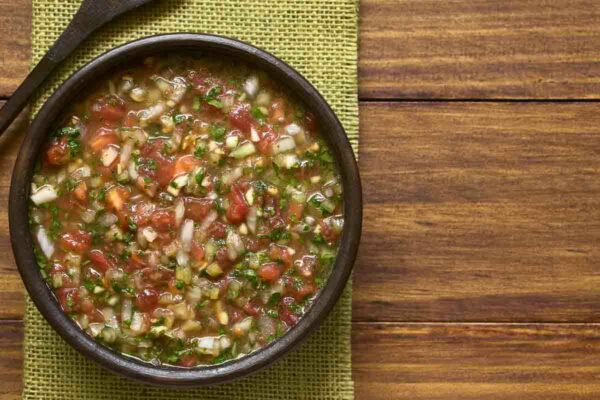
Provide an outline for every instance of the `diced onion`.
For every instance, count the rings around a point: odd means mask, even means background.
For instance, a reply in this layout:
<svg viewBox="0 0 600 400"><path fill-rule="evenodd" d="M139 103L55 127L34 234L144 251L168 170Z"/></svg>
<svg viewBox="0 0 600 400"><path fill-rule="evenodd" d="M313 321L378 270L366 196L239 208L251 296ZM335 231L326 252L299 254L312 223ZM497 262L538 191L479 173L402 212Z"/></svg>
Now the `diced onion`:
<svg viewBox="0 0 600 400"><path fill-rule="evenodd" d="M189 257L188 253L180 249L177 253L176 258L178 265L183 266L187 266L189 262Z"/></svg>
<svg viewBox="0 0 600 400"><path fill-rule="evenodd" d="M41 249L44 254L46 258L50 258L53 254L55 250L55 246L51 240L48 236L45 229L41 225L38 229L36 236Z"/></svg>
<svg viewBox="0 0 600 400"><path fill-rule="evenodd" d="M233 136L228 136L225 141L225 146L230 149L232 149L236 147L238 145L239 141L239 137L236 135L231 135Z"/></svg>
<svg viewBox="0 0 600 400"><path fill-rule="evenodd" d="M198 229L198 231L200 234L203 239L207 234L207 230L214 221L218 218L218 214L215 210L211 210L207 215L203 221L201 223Z"/></svg>
<svg viewBox="0 0 600 400"><path fill-rule="evenodd" d="M293 138L289 136L282 136L282 137L272 144L272 150L273 154L277 154L295 149L296 145L296 144Z"/></svg>
<svg viewBox="0 0 600 400"><path fill-rule="evenodd" d="M77 180L80 179L87 178L91 176L91 168L86 165L76 170L72 173L72 177Z"/></svg>
<svg viewBox="0 0 600 400"><path fill-rule="evenodd" d="M101 156L101 160L102 164L106 167L110 166L118 156L119 154L118 150L113 146L108 146L102 150Z"/></svg>
<svg viewBox="0 0 600 400"><path fill-rule="evenodd" d="M135 164L132 160L131 162L129 162L127 170L129 174L130 177L134 180L136 180L137 179L139 175Z"/></svg>
<svg viewBox="0 0 600 400"><path fill-rule="evenodd" d="M238 257L240 253L244 251L244 245L239 234L233 231L229 231L226 240L228 251L228 255L229 259L233 261Z"/></svg>
<svg viewBox="0 0 600 400"><path fill-rule="evenodd" d="M80 215L83 221L87 223L92 223L94 220L96 215L96 211L91 209L87 209L80 214Z"/></svg>
<svg viewBox="0 0 600 400"><path fill-rule="evenodd" d="M298 134L302 132L302 128L298 125L295 123L291 123L285 127L285 131L287 135L293 136Z"/></svg>
<svg viewBox="0 0 600 400"><path fill-rule="evenodd" d="M118 221L118 217L114 214L110 213L104 213L99 219L99 224L106 227L110 227Z"/></svg>
<svg viewBox="0 0 600 400"><path fill-rule="evenodd" d="M233 325L232 329L232 333L236 336L240 337L244 335L249 331L251 327L253 322L253 318L251 317L246 317L246 318L240 321Z"/></svg>
<svg viewBox="0 0 600 400"><path fill-rule="evenodd" d="M37 205L43 204L57 199L58 195L53 186L49 185L43 185L34 192L31 196L31 200Z"/></svg>
<svg viewBox="0 0 600 400"><path fill-rule="evenodd" d="M175 209L175 225L178 226L182 223L185 213L185 204L183 199L179 199L176 204Z"/></svg>
<svg viewBox="0 0 600 400"><path fill-rule="evenodd" d="M226 172L222 177L222 182L223 184L228 186L232 184L243 175L243 169L240 167L238 167Z"/></svg>
<svg viewBox="0 0 600 400"><path fill-rule="evenodd" d="M151 227L146 227L142 230L142 234L144 238L146 241L151 243L152 242L158 237L158 233Z"/></svg>
<svg viewBox="0 0 600 400"><path fill-rule="evenodd" d="M129 140L122 146L121 153L119 163L123 169L126 167L129 161L133 148L133 142Z"/></svg>
<svg viewBox="0 0 600 400"><path fill-rule="evenodd" d="M181 241L183 250L187 252L191 251L191 247L194 231L194 221L190 219L186 219L182 225L181 234Z"/></svg>
<svg viewBox="0 0 600 400"><path fill-rule="evenodd" d="M257 77L255 76L251 76L246 79L246 80L243 85L244 90L251 98L255 96L256 96L257 93L259 88L259 82Z"/></svg>
<svg viewBox="0 0 600 400"><path fill-rule="evenodd" d="M297 155L292 153L288 154L281 154L277 155L274 159L274 162L280 167L286 169L290 169L298 165L299 164L299 160Z"/></svg>
<svg viewBox="0 0 600 400"><path fill-rule="evenodd" d="M250 207L247 215L246 222L247 225L249 230L254 234L256 231L257 215L257 211L256 207Z"/></svg>

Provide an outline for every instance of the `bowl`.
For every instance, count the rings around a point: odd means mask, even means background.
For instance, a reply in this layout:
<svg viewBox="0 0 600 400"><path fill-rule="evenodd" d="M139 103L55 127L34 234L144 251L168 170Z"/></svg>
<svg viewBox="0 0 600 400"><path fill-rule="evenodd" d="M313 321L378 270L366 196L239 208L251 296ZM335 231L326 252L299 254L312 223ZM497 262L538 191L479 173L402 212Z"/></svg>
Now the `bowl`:
<svg viewBox="0 0 600 400"><path fill-rule="evenodd" d="M295 70L271 54L243 42L219 36L187 33L179 33L147 37L133 41L102 54L70 76L48 99L33 121L20 149L12 177L9 204L9 218L12 247L20 274L28 292L39 311L64 340L85 356L111 371L132 379L159 386L194 387L222 383L246 376L272 363L293 349L323 321L339 298L351 273L361 235L362 209L361 185L357 165L349 142L341 124L329 105L312 85ZM327 282L317 295L312 306L293 328L280 338L260 349L243 357L217 365L188 368L172 366L156 366L116 352L97 342L80 329L62 310L55 296L40 273L33 250L34 242L28 225L29 199L34 168L39 153L53 125L64 111L63 107L76 99L82 90L93 85L99 77L134 58L180 51L200 52L236 58L265 71L303 101L307 109L313 112L323 128L323 137L329 144L340 170L344 192L343 210L345 221L337 258Z"/></svg>

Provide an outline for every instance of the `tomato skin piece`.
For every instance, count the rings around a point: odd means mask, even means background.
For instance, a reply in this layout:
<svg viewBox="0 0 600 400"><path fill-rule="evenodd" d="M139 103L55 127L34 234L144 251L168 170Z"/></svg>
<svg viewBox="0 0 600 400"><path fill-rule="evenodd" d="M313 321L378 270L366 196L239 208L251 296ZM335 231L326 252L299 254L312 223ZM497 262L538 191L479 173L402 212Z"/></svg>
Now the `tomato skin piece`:
<svg viewBox="0 0 600 400"><path fill-rule="evenodd" d="M248 105L240 105L234 106L229 115L229 120L231 124L245 133L249 133L251 129L254 119L250 113L250 109Z"/></svg>
<svg viewBox="0 0 600 400"><path fill-rule="evenodd" d="M304 204L293 200L292 199L289 203L288 210L288 218L294 218L295 221L299 221L301 220L304 209Z"/></svg>
<svg viewBox="0 0 600 400"><path fill-rule="evenodd" d="M182 356L178 364L179 365L183 367L192 367L196 365L197 365L198 361L197 356L193 354L187 354Z"/></svg>
<svg viewBox="0 0 600 400"><path fill-rule="evenodd" d="M125 102L117 96L111 95L107 95L96 100L91 108L92 115L108 125L113 125L121 121L124 117L126 113L126 109Z"/></svg>
<svg viewBox="0 0 600 400"><path fill-rule="evenodd" d="M186 155L177 159L173 168L173 173L172 177L174 178L185 173L189 173L195 168L200 165L201 162L195 156L191 155Z"/></svg>
<svg viewBox="0 0 600 400"><path fill-rule="evenodd" d="M136 305L141 311L146 312L151 312L158 306L159 294L155 289L151 288L146 288L139 292L136 296Z"/></svg>
<svg viewBox="0 0 600 400"><path fill-rule="evenodd" d="M227 226L224 224L219 222L215 222L209 227L208 232L209 230L209 235L214 238L225 238L227 233Z"/></svg>
<svg viewBox="0 0 600 400"><path fill-rule="evenodd" d="M202 246L195 242L192 243L191 253L192 257L197 261L199 261L199 262L204 260L205 252Z"/></svg>
<svg viewBox="0 0 600 400"><path fill-rule="evenodd" d="M262 265L258 270L258 276L265 281L274 282L278 280L282 273L282 271L278 264L274 262L270 262L272 263L267 263Z"/></svg>
<svg viewBox="0 0 600 400"><path fill-rule="evenodd" d="M55 291L56 295L61 306L65 312L71 312L75 307L75 306L78 301L78 288L61 288Z"/></svg>
<svg viewBox="0 0 600 400"><path fill-rule="evenodd" d="M99 128L96 132L87 142L88 146L93 153L97 155L105 148L110 145L114 145L118 144L119 140L117 135L114 130L105 128Z"/></svg>
<svg viewBox="0 0 600 400"><path fill-rule="evenodd" d="M286 307L282 307L282 308L279 314L280 319L290 327L295 326L298 321L299 318Z"/></svg>
<svg viewBox="0 0 600 400"><path fill-rule="evenodd" d="M258 316L260 312L261 307L253 302L251 301L244 305L243 310L245 313L251 316Z"/></svg>
<svg viewBox="0 0 600 400"><path fill-rule="evenodd" d="M175 216L172 211L162 210L158 210L153 212L150 219L150 224L159 232L168 232L175 228Z"/></svg>
<svg viewBox="0 0 600 400"><path fill-rule="evenodd" d="M230 223L235 224L239 224L245 220L247 215L249 211L249 207L246 202L242 192L238 185L233 185L232 189L228 196L230 203L226 213L227 218Z"/></svg>
<svg viewBox="0 0 600 400"><path fill-rule="evenodd" d="M119 186L111 188L106 195L106 202L109 208L116 212L120 211L124 208L125 202L129 199L130 193L126 188Z"/></svg>
<svg viewBox="0 0 600 400"><path fill-rule="evenodd" d="M205 218L214 205L214 200L206 198L199 198L188 197L184 198L185 208L185 217L194 220L198 222Z"/></svg>
<svg viewBox="0 0 600 400"><path fill-rule="evenodd" d="M114 266L112 262L102 251L97 249L92 249L88 254L89 259L96 269L103 273Z"/></svg>
<svg viewBox="0 0 600 400"><path fill-rule="evenodd" d="M70 155L66 137L58 139L54 139L46 151L45 156L45 160L48 165L55 166L60 166L66 164L70 159Z"/></svg>
<svg viewBox="0 0 600 400"><path fill-rule="evenodd" d="M269 128L267 130L261 133L259 142L256 145L259 152L267 155L271 153L271 144L277 139L278 135Z"/></svg>
<svg viewBox="0 0 600 400"><path fill-rule="evenodd" d="M76 230L64 233L60 239L59 244L62 249L66 251L71 251L76 253L81 254L85 252L90 248L92 239L90 233L80 230Z"/></svg>

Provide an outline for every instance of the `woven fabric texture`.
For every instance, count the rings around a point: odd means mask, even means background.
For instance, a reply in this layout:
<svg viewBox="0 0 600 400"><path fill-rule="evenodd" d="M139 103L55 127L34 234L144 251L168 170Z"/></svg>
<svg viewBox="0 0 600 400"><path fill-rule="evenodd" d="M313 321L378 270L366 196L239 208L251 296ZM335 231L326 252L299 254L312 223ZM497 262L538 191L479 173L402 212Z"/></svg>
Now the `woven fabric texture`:
<svg viewBox="0 0 600 400"><path fill-rule="evenodd" d="M77 51L39 92L34 107L35 113L52 91L74 71L101 53L130 40L153 34L173 32L192 32L213 33L241 39L271 52L296 68L321 91L342 121L356 153L358 142L357 72L357 0L159 0L130 13L101 29ZM270 367L248 378L215 387L190 390L169 390L154 388L130 381L107 372L82 356L65 343L49 326L28 298L26 306L25 330L24 399L132 399L263 399L353 399L350 352L351 308L351 289L349 285L333 312L320 329L298 349ZM33 0L33 42L32 65L38 61L64 28L78 7L79 0Z"/></svg>

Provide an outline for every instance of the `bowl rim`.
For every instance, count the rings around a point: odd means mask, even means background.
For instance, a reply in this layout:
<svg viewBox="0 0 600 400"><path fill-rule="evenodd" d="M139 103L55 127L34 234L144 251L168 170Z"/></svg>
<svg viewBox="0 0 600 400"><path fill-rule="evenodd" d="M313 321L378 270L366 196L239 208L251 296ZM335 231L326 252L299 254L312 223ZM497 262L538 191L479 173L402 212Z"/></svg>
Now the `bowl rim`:
<svg viewBox="0 0 600 400"><path fill-rule="evenodd" d="M318 91L297 71L273 55L245 42L217 35L194 33L172 33L149 36L134 40L101 54L76 71L59 86L44 104L35 117L21 145L12 176L9 201L9 222L12 247L18 269L29 295L42 315L67 343L85 356L111 371L131 379L154 385L176 387L197 387L228 382L251 374L273 363L294 348L325 319L341 295L350 276L360 241L362 221L362 195L360 178L356 161L350 143L338 118ZM133 58L138 58L154 54L175 53L187 50L239 58L251 65L266 72L293 92L317 118L324 128L322 135L333 151L341 174L344 191L344 227L336 260L326 284L318 293L313 304L294 327L281 337L264 347L240 358L216 365L187 368L172 366L155 366L112 350L97 342L77 326L61 309L53 293L40 273L33 250L33 241L28 222L29 198L35 163L48 132L64 111L62 105L79 98L79 90L93 84L95 77L102 76Z"/></svg>

